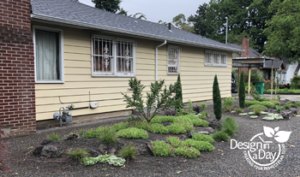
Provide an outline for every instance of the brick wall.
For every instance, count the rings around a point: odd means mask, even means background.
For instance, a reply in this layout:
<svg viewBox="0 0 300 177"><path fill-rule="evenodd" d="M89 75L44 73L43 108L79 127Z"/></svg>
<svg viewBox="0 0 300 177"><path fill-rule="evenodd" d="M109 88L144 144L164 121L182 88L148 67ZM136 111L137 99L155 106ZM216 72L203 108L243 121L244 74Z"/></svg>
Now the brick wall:
<svg viewBox="0 0 300 177"><path fill-rule="evenodd" d="M31 29L30 8L30 0L1 0L0 3L0 91L0 127L11 127L11 135L17 135L28 134L36 132L35 101L35 89L34 66L34 55Z"/></svg>

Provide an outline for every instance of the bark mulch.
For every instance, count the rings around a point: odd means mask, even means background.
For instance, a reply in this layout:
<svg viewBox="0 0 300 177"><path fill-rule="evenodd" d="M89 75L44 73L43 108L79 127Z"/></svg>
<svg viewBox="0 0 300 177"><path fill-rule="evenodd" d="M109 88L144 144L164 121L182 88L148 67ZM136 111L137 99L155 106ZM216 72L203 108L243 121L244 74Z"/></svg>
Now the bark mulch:
<svg viewBox="0 0 300 177"><path fill-rule="evenodd" d="M49 132L22 137L17 137L4 140L10 143L9 165L13 171L11 174L0 172L0 176L66 176L146 176L299 176L300 172L300 153L299 149L300 145L300 130L299 125L300 121L300 117L293 117L287 120L263 121L261 116L256 119L250 119L249 116L240 116L234 113L223 113L223 118L229 116L234 118L239 123L239 133L232 137L240 142L247 142L256 134L263 132L263 126L275 127L279 126L281 130L292 131L290 138L286 145L294 145L295 147L288 148L285 156L281 164L276 168L269 171L260 171L255 169L249 165L243 156L243 150L230 150L230 142L217 142L213 144L217 150L210 152L201 152L201 156L194 159L190 159L179 157L155 157L148 153L143 156L139 156L134 160L126 162L125 167L116 167L105 164L98 164L86 167L75 161L68 159L66 155L56 159L42 159L32 155L32 149L27 149L30 147L37 147L46 137ZM76 140L67 140L60 142L50 143L65 148L65 149L78 147L85 148L92 148L97 149L99 146L99 140L95 138L91 139L80 138ZM101 125L95 124L83 127L74 127L67 129L63 129L57 128L54 132L64 136L68 135L71 132L75 132L82 128L93 128ZM129 140L138 143L144 143L150 140L154 140L158 138L162 139L169 135L164 135L149 133L149 140ZM210 114L209 121L214 119L211 105L209 105L208 110ZM195 129L200 130L201 128Z"/></svg>

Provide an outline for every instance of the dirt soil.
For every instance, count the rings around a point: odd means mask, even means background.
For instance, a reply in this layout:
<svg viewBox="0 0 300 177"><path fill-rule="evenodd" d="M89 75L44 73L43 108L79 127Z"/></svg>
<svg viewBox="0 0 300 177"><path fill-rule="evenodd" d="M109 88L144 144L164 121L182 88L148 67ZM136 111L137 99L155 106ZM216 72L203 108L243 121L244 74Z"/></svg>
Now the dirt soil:
<svg viewBox="0 0 300 177"><path fill-rule="evenodd" d="M223 113L223 119L228 116L232 117L239 123L239 133L232 138L240 142L248 142L255 134L263 132L263 126L267 126L275 128L279 126L281 130L292 131L291 137L285 146L294 145L287 149L285 157L280 165L274 169L267 171L256 170L248 164L243 155L243 151L236 149L230 149L230 142L217 142L213 144L217 149L212 152L202 152L200 157L193 159L183 158L179 156L173 157L154 157L150 152L131 161L127 161L124 168L111 166L107 164L98 164L86 167L79 163L70 159L64 154L61 158L53 159L47 159L34 156L30 147L38 147L50 132L21 137L16 137L3 140L10 143L9 165L12 169L13 173L8 173L0 172L0 176L89 176L169 176L299 176L300 154L299 150L300 144L300 130L299 125L300 121L300 117L293 117L288 120L265 121L261 119L263 115L255 119L250 119L249 115L245 116L240 116L234 113ZM87 148L98 149L100 143L97 138L88 139L84 138L50 143L53 145L59 146L66 150L73 148ZM101 124L95 124L82 127L72 127L68 129L61 129L58 127L54 132L66 137L71 132L76 132L80 129L85 128L95 128ZM145 140L138 139L129 141L142 144L151 140L162 139L170 135L165 135L149 133L149 139ZM212 109L212 105L208 105L207 109L210 115L208 121L215 120ZM195 128L196 132L202 128ZM239 106L236 101L235 107ZM250 112L246 108L245 112ZM275 110L267 110L271 112Z"/></svg>

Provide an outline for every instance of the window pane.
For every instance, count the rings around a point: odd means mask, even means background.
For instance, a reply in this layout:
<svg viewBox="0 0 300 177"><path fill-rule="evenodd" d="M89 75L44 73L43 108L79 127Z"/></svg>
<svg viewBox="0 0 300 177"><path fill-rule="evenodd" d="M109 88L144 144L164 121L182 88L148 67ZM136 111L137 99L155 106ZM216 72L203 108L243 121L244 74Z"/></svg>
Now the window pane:
<svg viewBox="0 0 300 177"><path fill-rule="evenodd" d="M214 54L214 62L215 64L219 64L219 54Z"/></svg>
<svg viewBox="0 0 300 177"><path fill-rule="evenodd" d="M211 54L209 53L205 53L205 63L207 64L211 64Z"/></svg>
<svg viewBox="0 0 300 177"><path fill-rule="evenodd" d="M170 47L168 50L168 73L178 73L179 56L179 50L178 48Z"/></svg>
<svg viewBox="0 0 300 177"><path fill-rule="evenodd" d="M221 55L221 64L226 64L226 56L225 55Z"/></svg>
<svg viewBox="0 0 300 177"><path fill-rule="evenodd" d="M117 61L117 72L126 75L132 73L133 73L133 43L124 41L117 41L116 45Z"/></svg>
<svg viewBox="0 0 300 177"><path fill-rule="evenodd" d="M94 38L93 41L93 63L94 69L93 67L94 72L111 73L113 69L113 44L112 40L108 39L98 38Z"/></svg>
<svg viewBox="0 0 300 177"><path fill-rule="evenodd" d="M36 38L35 44L36 46L36 68L37 80L42 81L52 81L59 80L61 79L60 72L60 61L59 40L59 33L40 30L36 30L35 38Z"/></svg>

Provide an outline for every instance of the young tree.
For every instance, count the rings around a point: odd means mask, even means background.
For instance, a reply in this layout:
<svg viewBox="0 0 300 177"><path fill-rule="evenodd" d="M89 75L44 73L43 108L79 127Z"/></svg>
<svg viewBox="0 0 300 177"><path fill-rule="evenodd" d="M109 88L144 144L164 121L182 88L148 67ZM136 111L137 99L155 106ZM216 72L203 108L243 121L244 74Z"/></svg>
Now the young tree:
<svg viewBox="0 0 300 177"><path fill-rule="evenodd" d="M194 33L195 31L194 32L194 27L192 23L188 20L186 19L184 13L183 15L182 13L178 15L173 18L173 22L175 26L176 27L183 30Z"/></svg>
<svg viewBox="0 0 300 177"><path fill-rule="evenodd" d="M92 0L93 3L95 3L95 7L101 9L111 12L116 13L119 9L120 11L120 6L119 6L121 2L121 0Z"/></svg>
<svg viewBox="0 0 300 177"><path fill-rule="evenodd" d="M177 113L180 109L183 109L183 105L182 92L182 88L180 74L178 74L177 82L175 84L175 109Z"/></svg>
<svg viewBox="0 0 300 177"><path fill-rule="evenodd" d="M159 109L162 108L167 108L174 104L174 98L172 95L175 91L174 86L171 84L167 90L166 86L163 90L162 88L164 84L164 80L159 81L155 81L155 83L151 83L150 89L151 91L146 93L147 95L145 101L147 111L144 111L144 104L143 95L142 93L145 86L141 84L141 81L136 79L137 78L132 79L132 77L129 81L129 85L130 89L128 90L132 91L132 95L131 97L126 94L122 93L120 93L124 96L125 100L124 100L127 104L126 108L131 107L135 109L149 122L150 122L153 117L157 114ZM152 108L154 108L154 112L151 113ZM156 102L157 99L157 104Z"/></svg>
<svg viewBox="0 0 300 177"><path fill-rule="evenodd" d="M213 86L213 99L214 113L217 120L220 120L222 117L222 103L219 87L217 76L216 74L214 79Z"/></svg>
<svg viewBox="0 0 300 177"><path fill-rule="evenodd" d="M268 55L282 57L290 57L290 62L299 61L300 55L300 42L299 38L300 34L300 1L292 0L274 0L269 9L270 12L277 12L275 16L271 19L267 21L267 27L264 31L264 33L267 37L268 40L266 44L264 53Z"/></svg>
<svg viewBox="0 0 300 177"><path fill-rule="evenodd" d="M245 106L245 88L244 75L243 70L240 77L240 79L238 89L239 89L238 93L239 97L239 104L240 108L244 108Z"/></svg>

